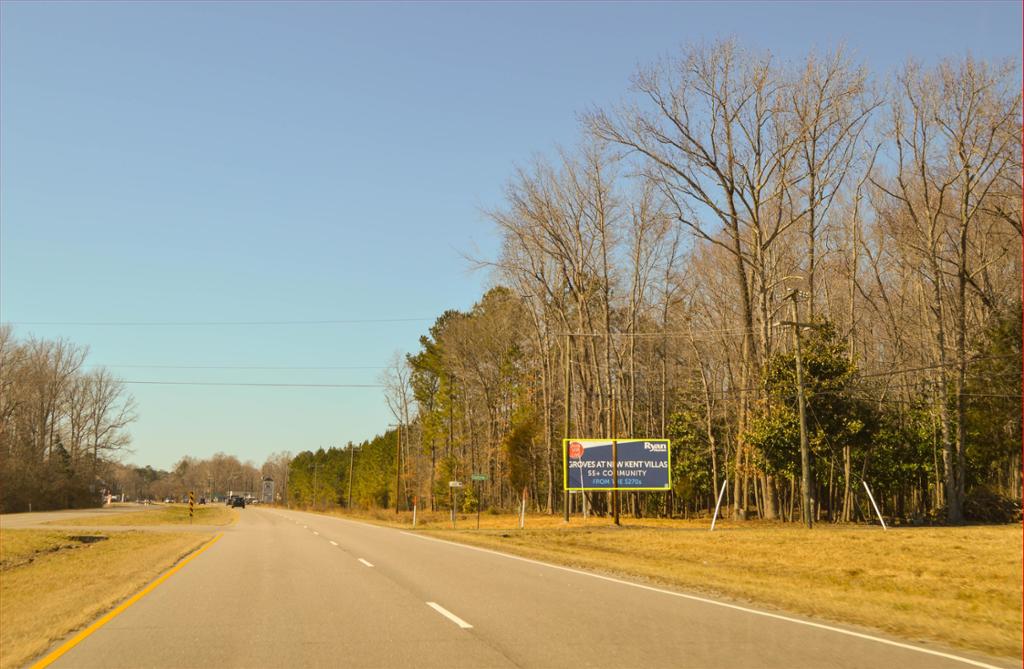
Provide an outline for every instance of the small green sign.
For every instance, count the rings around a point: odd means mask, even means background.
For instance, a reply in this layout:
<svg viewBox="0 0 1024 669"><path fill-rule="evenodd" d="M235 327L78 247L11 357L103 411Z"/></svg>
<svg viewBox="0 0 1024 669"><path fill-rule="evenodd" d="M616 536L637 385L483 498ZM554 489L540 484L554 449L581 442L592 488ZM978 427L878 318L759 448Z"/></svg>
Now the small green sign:
<svg viewBox="0 0 1024 669"><path fill-rule="evenodd" d="M482 474L473 474L471 477L473 481L483 481L487 480L487 476Z"/></svg>

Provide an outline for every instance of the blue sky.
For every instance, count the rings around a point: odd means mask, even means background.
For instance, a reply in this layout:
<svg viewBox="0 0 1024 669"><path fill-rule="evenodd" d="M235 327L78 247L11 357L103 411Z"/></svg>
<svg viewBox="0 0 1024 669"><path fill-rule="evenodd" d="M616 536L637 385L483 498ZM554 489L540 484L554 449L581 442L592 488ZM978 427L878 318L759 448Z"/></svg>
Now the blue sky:
<svg viewBox="0 0 1024 669"><path fill-rule="evenodd" d="M393 352L415 350L418 337L445 308L467 308L479 297L489 277L470 271L464 253L494 257L497 239L480 210L497 205L514 164L577 139L576 112L623 99L633 69L685 43L730 36L788 59L843 44L878 74L912 57L926 62L970 52L981 58L1020 57L1021 3L1003 3L383 4L301 3L0 3L0 315L20 336L63 337L91 348L89 363L106 365L126 380L274 383L376 383L378 369L246 370L140 368L121 365L163 365L295 367L384 366ZM185 454L203 457L222 450L259 463L269 454L369 439L390 421L379 390L130 385L139 409L130 461L167 468ZM424 319L391 322L312 325L27 325L31 322L301 321L344 319Z"/></svg>

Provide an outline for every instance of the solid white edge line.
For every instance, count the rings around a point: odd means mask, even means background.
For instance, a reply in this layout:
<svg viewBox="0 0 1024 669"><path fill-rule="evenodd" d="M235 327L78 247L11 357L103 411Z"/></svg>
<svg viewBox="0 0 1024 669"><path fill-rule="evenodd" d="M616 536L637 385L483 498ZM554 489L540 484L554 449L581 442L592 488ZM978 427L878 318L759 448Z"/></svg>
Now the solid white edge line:
<svg viewBox="0 0 1024 669"><path fill-rule="evenodd" d="M365 565L365 566L370 567L372 568L374 565L366 560L362 558L358 558L358 561Z"/></svg>
<svg viewBox="0 0 1024 669"><path fill-rule="evenodd" d="M435 602L426 602L426 604L445 617L456 624L459 627L463 629L471 629L474 627Z"/></svg>
<svg viewBox="0 0 1024 669"><path fill-rule="evenodd" d="M590 577L610 582L721 607L837 633L959 662L984 669L1005 669L998 666L960 656L837 627L759 610L715 600L636 583L616 578L484 548L436 538L402 530L394 530L402 534L428 541L432 541L457 547L476 551ZM382 530L396 529L352 519L333 516L336 520L357 524L371 529Z"/></svg>
<svg viewBox="0 0 1024 669"><path fill-rule="evenodd" d="M338 546L338 544L337 543L333 541L328 541L334 546Z"/></svg>
<svg viewBox="0 0 1024 669"><path fill-rule="evenodd" d="M1004 669L997 666L955 655L899 642L833 626L799 619L697 596L645 585L607 576L488 549L398 530L402 534L424 540L436 542L525 562L645 590L717 606L833 632L956 661L985 669ZM429 603L433 608L441 608Z"/></svg>

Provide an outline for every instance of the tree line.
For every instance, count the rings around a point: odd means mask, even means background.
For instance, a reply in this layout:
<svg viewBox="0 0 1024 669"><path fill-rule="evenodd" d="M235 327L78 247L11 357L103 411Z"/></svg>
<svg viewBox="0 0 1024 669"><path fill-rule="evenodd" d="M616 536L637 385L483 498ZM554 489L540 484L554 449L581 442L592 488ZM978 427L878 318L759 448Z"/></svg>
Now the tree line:
<svg viewBox="0 0 1024 669"><path fill-rule="evenodd" d="M126 499L133 501L143 499L160 500L168 498L179 500L194 491L196 498L221 499L230 494L249 494L261 499L263 478L269 478L274 481L275 501L287 504L287 481L289 469L290 454L283 452L271 454L259 468L251 461L242 461L236 456L219 452L208 458L183 456L169 471L120 463L113 464L109 478L109 488L113 494L123 493Z"/></svg>
<svg viewBox="0 0 1024 669"><path fill-rule="evenodd" d="M553 514L567 503L606 512L606 495L562 496L562 437L672 437L674 486L671 494L633 493L623 503L637 515L705 513L726 480L726 506L734 517L792 520L802 512L795 348L802 346L810 468L809 513L818 520L851 521L870 516L861 482L869 481L887 516L909 522L1004 518L1021 498L1021 98L1017 62L989 63L968 56L927 66L912 62L880 79L840 50L787 62L727 41L690 47L637 71L623 103L580 114L582 141L514 169L500 205L486 212L501 239L500 254L473 262L491 271L495 285L468 311L447 311L420 339L419 351L394 361L383 378L397 429L355 448L354 459L375 448L374 481L355 497L361 505L405 504L415 495L434 508L446 505L448 481L485 473L481 504L510 509L525 487L533 508ZM348 475L341 452L337 476Z"/></svg>
<svg viewBox="0 0 1024 669"><path fill-rule="evenodd" d="M129 425L135 419L134 402L120 381L104 368L84 369L87 349L64 340L16 339L10 326L0 326L0 511L11 512L97 505L119 455L130 443Z"/></svg>

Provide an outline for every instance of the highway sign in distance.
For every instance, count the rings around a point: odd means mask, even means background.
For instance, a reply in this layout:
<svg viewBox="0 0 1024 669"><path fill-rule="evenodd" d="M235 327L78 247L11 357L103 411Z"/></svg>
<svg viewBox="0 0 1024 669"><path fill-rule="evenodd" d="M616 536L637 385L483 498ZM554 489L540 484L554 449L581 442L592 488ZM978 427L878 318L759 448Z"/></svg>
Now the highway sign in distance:
<svg viewBox="0 0 1024 669"><path fill-rule="evenodd" d="M449 487L452 488L459 488L463 487L463 483L459 481L450 481L449 483Z"/></svg>
<svg viewBox="0 0 1024 669"><path fill-rule="evenodd" d="M483 481L487 480L487 476L482 474L473 474L471 478L472 478L473 481Z"/></svg>

